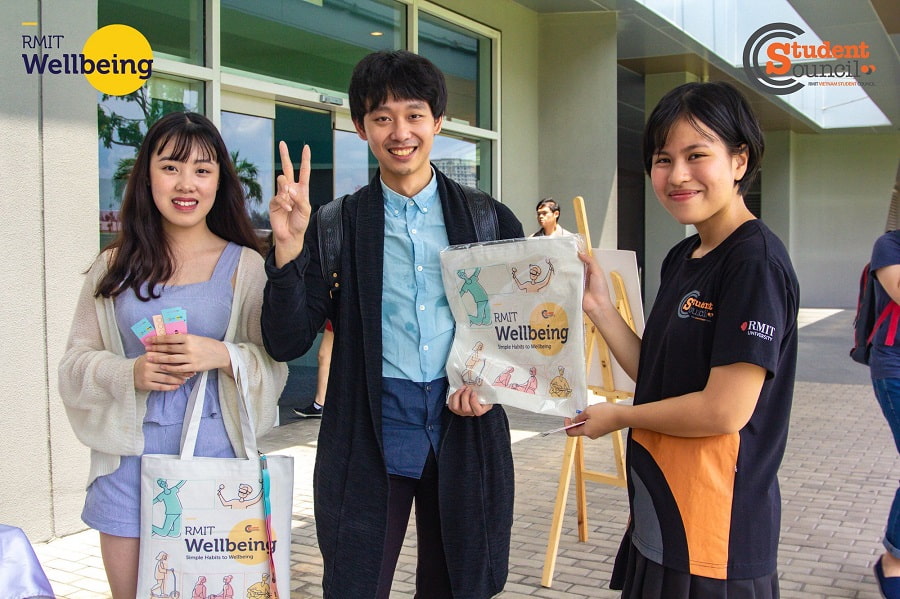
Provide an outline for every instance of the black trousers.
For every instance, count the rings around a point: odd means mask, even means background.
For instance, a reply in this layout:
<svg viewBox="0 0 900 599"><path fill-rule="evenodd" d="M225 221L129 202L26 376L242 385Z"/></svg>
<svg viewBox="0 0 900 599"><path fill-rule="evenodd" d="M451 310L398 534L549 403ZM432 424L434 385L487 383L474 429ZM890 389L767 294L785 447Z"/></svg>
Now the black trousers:
<svg viewBox="0 0 900 599"><path fill-rule="evenodd" d="M388 599L397 563L409 522L411 507L415 503L417 543L416 599L452 599L452 593L442 539L438 497L438 472L436 459L432 450L428 457L420 479L391 475L389 479L389 497L387 531L378 588L377 599Z"/></svg>

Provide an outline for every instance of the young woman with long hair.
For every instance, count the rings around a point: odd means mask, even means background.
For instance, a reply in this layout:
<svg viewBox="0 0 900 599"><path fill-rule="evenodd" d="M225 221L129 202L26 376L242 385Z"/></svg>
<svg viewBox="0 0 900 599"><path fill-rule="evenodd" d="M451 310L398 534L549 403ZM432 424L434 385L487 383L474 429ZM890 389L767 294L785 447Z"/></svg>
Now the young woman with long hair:
<svg viewBox="0 0 900 599"><path fill-rule="evenodd" d="M114 599L135 598L137 583L140 513L140 458L145 453L178 454L186 405L198 372L210 371L195 455L215 457L244 457L237 401L241 401L233 376L227 343L243 355L252 396L245 399L259 435L274 426L277 402L287 377L287 366L273 360L263 349L260 327L262 294L266 279L259 244L246 212L243 190L220 134L208 118L194 113L172 113L152 125L139 149L120 210L121 232L90 266L77 306L66 351L59 367L59 390L76 436L92 450L83 522L100 532L101 552ZM145 335L154 316L180 307L188 333Z"/></svg>

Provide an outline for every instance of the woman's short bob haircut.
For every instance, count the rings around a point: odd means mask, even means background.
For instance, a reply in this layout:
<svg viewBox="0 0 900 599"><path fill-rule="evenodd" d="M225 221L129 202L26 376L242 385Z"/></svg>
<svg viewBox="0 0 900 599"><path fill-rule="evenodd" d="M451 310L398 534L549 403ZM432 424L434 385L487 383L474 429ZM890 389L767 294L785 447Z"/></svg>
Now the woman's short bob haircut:
<svg viewBox="0 0 900 599"><path fill-rule="evenodd" d="M651 114L645 127L643 139L643 155L645 170L649 176L655 155L665 146L671 127L680 119L685 119L699 131L701 124L713 133L734 155L746 150L748 159L746 173L736 183L739 195L744 196L758 174L764 150L764 139L758 120L743 95L731 85L725 82L709 82L705 83L687 83L679 86L667 93L659 102Z"/></svg>
<svg viewBox="0 0 900 599"><path fill-rule="evenodd" d="M365 115L374 109L382 105L391 97L398 100L420 100L428 103L433 117L437 119L444 115L447 104L447 89L443 73L428 59L414 53L403 50L373 52L366 56L356 65L352 74L348 92L351 117L354 122L362 126Z"/></svg>

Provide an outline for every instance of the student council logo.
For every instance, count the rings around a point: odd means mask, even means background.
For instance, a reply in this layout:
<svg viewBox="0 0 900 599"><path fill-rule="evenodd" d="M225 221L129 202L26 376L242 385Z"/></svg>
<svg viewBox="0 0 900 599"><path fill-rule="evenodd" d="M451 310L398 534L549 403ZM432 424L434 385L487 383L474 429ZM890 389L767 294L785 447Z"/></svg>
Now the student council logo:
<svg viewBox="0 0 900 599"><path fill-rule="evenodd" d="M80 53L66 52L64 46L65 36L60 34L46 35L22 34L22 56L25 72L30 75L67 75L82 74L94 88L103 93L116 96L127 95L139 89L152 75L153 55L149 42L139 31L127 25L113 24L99 29L88 38Z"/></svg>
<svg viewBox="0 0 900 599"><path fill-rule="evenodd" d="M749 81L757 90L774 95L789 95L808 85L813 86L872 86L873 82L859 79L876 72L876 66L868 62L871 57L869 45L864 41L846 44L824 41L820 44L804 43L795 40L807 32L797 26L789 23L780 22L766 25L760 28L749 37L743 49L743 65ZM801 78L807 79L807 83L800 82Z"/></svg>
<svg viewBox="0 0 900 599"><path fill-rule="evenodd" d="M684 296L681 301L677 313L679 318L685 319L690 318L703 321L712 321L715 314L713 302L700 299L700 292L695 289Z"/></svg>

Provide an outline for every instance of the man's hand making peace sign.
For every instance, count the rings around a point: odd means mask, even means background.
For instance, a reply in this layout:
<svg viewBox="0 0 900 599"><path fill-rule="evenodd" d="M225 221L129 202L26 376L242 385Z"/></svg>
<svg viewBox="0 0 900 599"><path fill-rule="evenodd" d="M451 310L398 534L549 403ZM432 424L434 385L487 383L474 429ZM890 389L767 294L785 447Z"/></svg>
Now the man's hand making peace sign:
<svg viewBox="0 0 900 599"><path fill-rule="evenodd" d="M309 186L311 153L308 144L303 147L297 180L295 182L293 166L286 143L282 140L279 145L283 174L276 177L277 192L270 202L269 208L275 251L275 263L279 269L296 258L302 250L305 235L311 215L311 206L309 198Z"/></svg>

